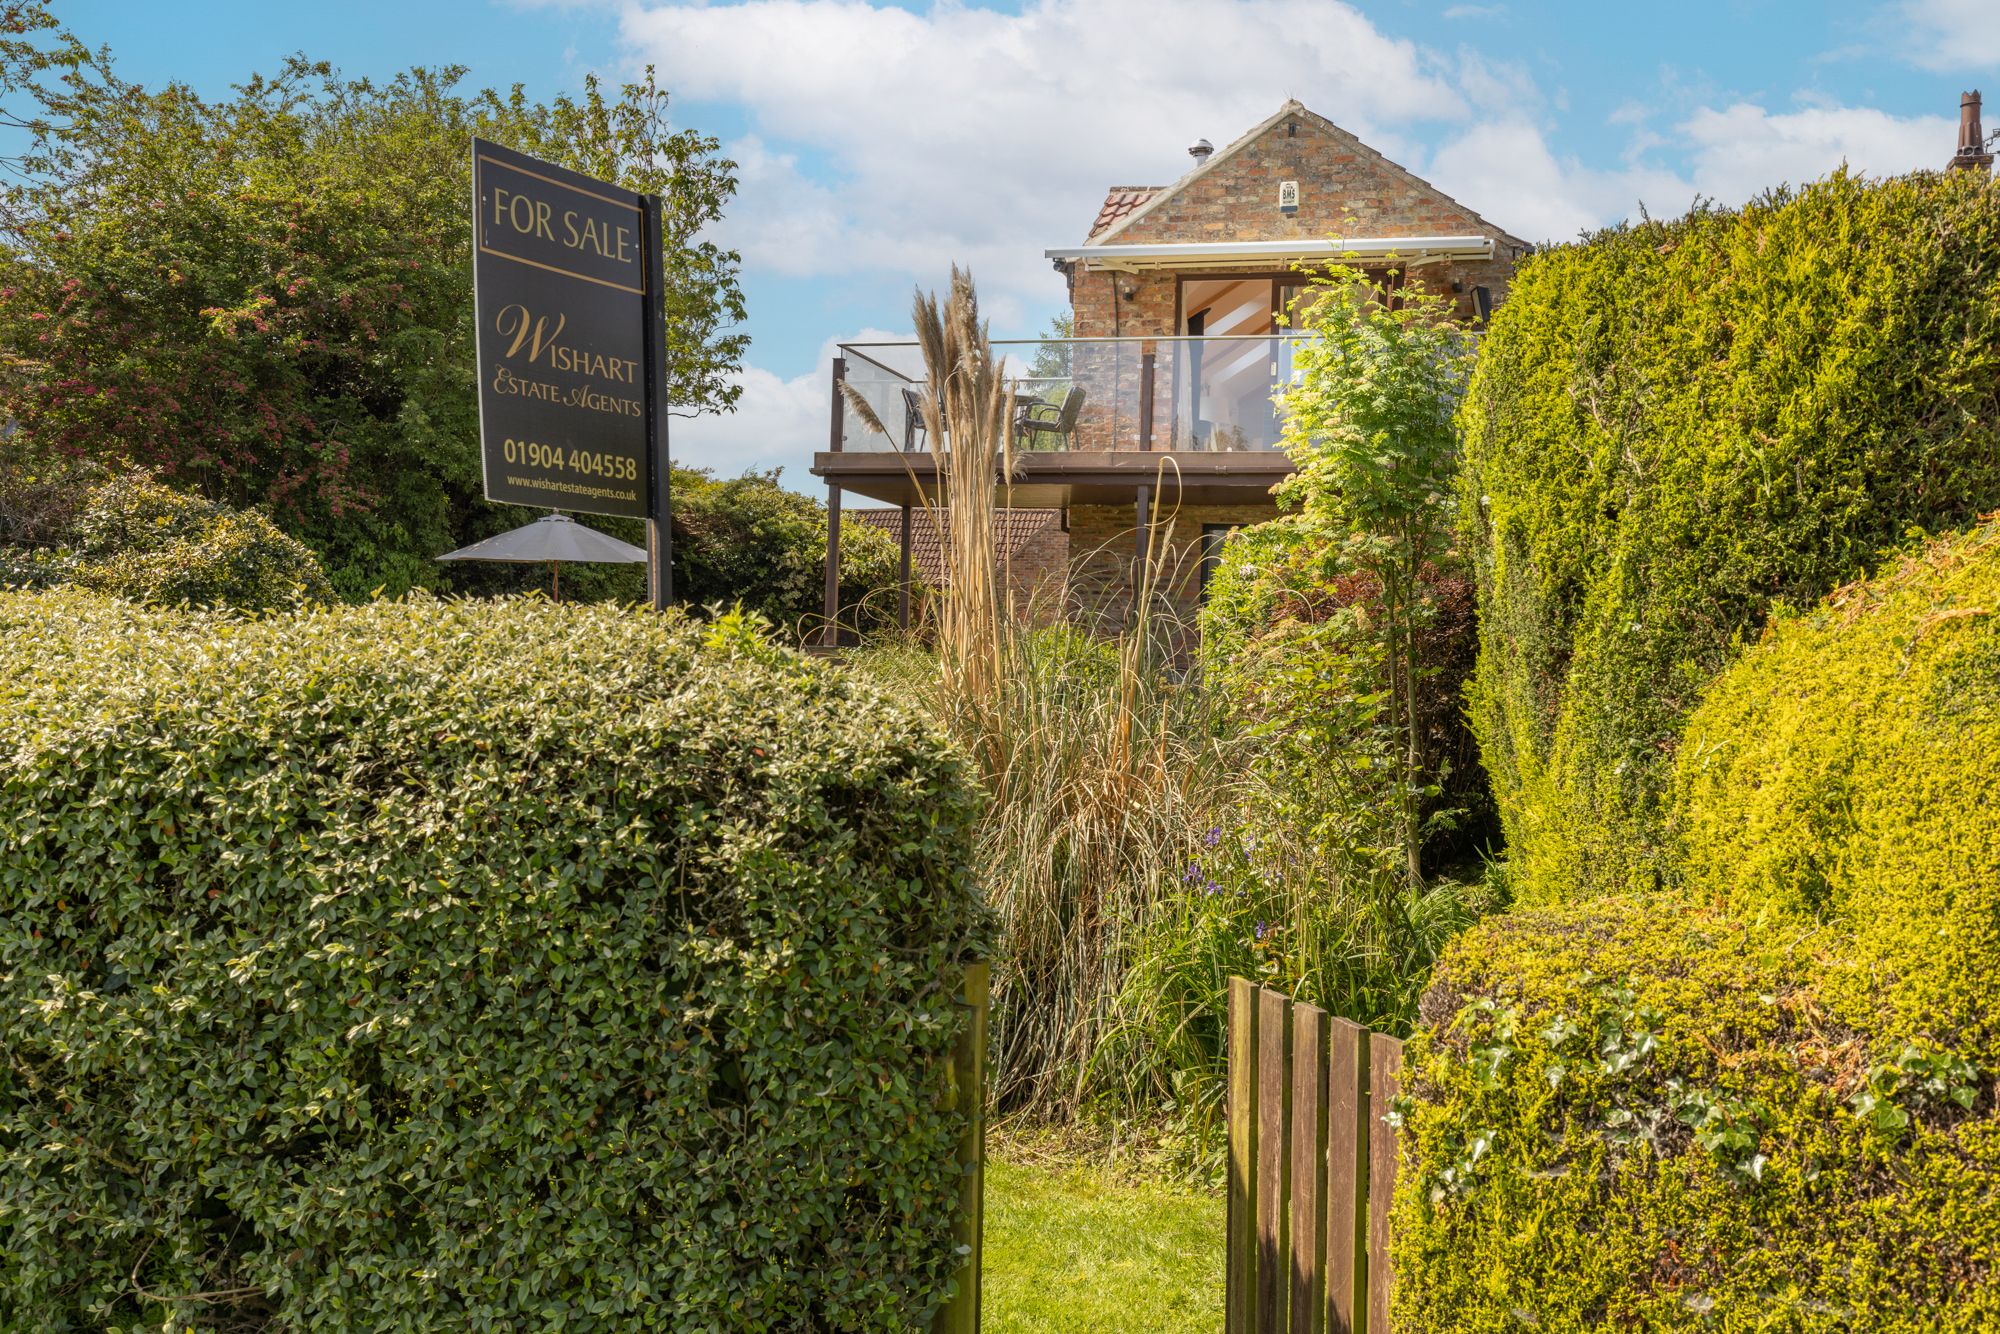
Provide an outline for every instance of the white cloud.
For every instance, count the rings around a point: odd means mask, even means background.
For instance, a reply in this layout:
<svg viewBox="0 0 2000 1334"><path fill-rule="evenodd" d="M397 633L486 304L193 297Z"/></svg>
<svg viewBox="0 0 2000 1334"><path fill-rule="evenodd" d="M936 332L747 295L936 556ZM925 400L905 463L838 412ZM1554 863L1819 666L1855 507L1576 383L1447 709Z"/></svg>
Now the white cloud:
<svg viewBox="0 0 2000 1334"><path fill-rule="evenodd" d="M1856 171L1879 177L1942 164L1955 141L1955 123L1940 117L1896 117L1874 109L1822 104L1779 113L1742 102L1725 108L1701 107L1663 135L1650 130L1646 116L1627 107L1618 114L1633 128L1633 150L1620 167L1596 168L1553 154L1538 127L1524 120L1499 120L1478 125L1440 148L1430 161L1429 178L1438 186L1531 240L1566 240L1585 230L1637 214L1642 204L1657 217L1681 213L1699 194L1727 205L1741 204L1771 185L1816 181L1845 164ZM1650 161L1649 149L1682 148L1686 163L1673 169Z"/></svg>
<svg viewBox="0 0 2000 1334"><path fill-rule="evenodd" d="M747 470L785 466L784 484L794 490L813 492L819 484L801 466L801 455L824 447L829 420L832 359L840 342L897 342L910 340L912 334L866 329L823 342L811 370L789 379L762 368L746 364L734 379L744 389L735 413L674 419L670 426L670 449L676 465L712 468L719 476L736 476Z"/></svg>
<svg viewBox="0 0 2000 1334"><path fill-rule="evenodd" d="M1907 25L1907 51L1914 63L1934 70L1969 70L2000 66L2000 5L1991 0L1905 0L1900 7L1901 18Z"/></svg>
<svg viewBox="0 0 2000 1334"><path fill-rule="evenodd" d="M1845 163L1853 169L1874 176L1897 174L1924 167L1942 168L1956 143L1956 120L1935 116L1896 117L1875 109L1832 105L1810 106L1788 113L1773 113L1753 104L1736 104L1722 109L1702 108L1680 126L1681 134L1692 146L1692 181L1701 192L1727 204L1740 203L1769 186L1784 182L1796 184L1824 177Z"/></svg>
<svg viewBox="0 0 2000 1334"><path fill-rule="evenodd" d="M1609 171L1588 168L1572 158L1557 158L1536 125L1520 119L1481 124L1441 148L1430 161L1428 180L1530 241L1567 241L1588 230L1636 213L1641 199L1656 213L1675 211L1693 200L1693 188L1669 170L1635 166Z"/></svg>
<svg viewBox="0 0 2000 1334"><path fill-rule="evenodd" d="M1167 184L1192 166L1183 148L1199 136L1224 144L1294 95L1394 156L1417 151L1407 131L1426 122L1459 122L1524 85L1524 75L1470 56L1445 56L1385 35L1352 7L1329 0L1250 0L1224 7L1207 0L1038 0L1017 16L945 2L920 13L852 0L745 0L701 7L628 3L620 25L634 59L654 62L678 97L743 106L753 135L729 146L745 169L723 236L753 262L794 274L874 273L936 286L954 261L971 266L996 314L1060 303L1063 288L1040 251L1081 239L1107 184Z"/></svg>

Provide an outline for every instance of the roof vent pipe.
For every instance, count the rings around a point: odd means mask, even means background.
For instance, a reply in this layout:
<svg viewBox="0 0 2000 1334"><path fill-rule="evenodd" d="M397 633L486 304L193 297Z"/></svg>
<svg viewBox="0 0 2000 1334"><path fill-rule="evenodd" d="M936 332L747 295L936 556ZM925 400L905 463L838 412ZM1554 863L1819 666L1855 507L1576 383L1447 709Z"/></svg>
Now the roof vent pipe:
<svg viewBox="0 0 2000 1334"><path fill-rule="evenodd" d="M1207 139L1203 138L1198 140L1188 148L1188 152L1198 165L1205 163L1214 151L1213 145Z"/></svg>

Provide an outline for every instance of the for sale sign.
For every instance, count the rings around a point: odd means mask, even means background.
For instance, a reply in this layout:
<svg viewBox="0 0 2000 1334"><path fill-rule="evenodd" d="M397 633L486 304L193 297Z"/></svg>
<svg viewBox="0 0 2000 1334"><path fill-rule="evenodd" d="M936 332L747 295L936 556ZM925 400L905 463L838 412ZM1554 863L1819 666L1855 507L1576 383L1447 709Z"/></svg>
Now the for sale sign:
<svg viewBox="0 0 2000 1334"><path fill-rule="evenodd" d="M646 208L640 195L476 138L473 142L475 306L484 492L493 502L648 518L652 493L653 377L648 374L649 264Z"/></svg>

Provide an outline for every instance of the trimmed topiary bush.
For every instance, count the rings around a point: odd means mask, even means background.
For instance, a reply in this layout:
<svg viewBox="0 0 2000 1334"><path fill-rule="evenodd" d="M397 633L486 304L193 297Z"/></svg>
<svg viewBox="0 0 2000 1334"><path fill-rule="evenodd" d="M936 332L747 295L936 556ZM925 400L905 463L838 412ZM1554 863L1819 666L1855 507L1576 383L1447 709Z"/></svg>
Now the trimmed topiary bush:
<svg viewBox="0 0 2000 1334"><path fill-rule="evenodd" d="M1728 212L1704 210L1674 223L1647 222L1540 255L1522 267L1485 340L1461 421L1466 436L1461 505L1480 589L1482 656L1471 695L1473 721L1506 825L1515 889L1525 900L1542 901L1652 885L1666 874L1663 808L1680 732L1703 687L1780 604L1806 606L1866 569L1913 526L1942 532L2000 504L2000 188L1968 172L1864 182L1844 174Z"/></svg>
<svg viewBox="0 0 2000 1334"><path fill-rule="evenodd" d="M1651 896L1520 912L1478 925L1449 950L1423 1005L1423 1026L1407 1049L1403 1122L1410 1158L1398 1185L1393 1230L1398 1328L1438 1333L1518 1330L1988 1330L2000 1323L1999 1124L1991 1081L1947 1047L1848 1025L1825 1003L1824 986L1851 946L1840 931L1746 926L1724 912Z"/></svg>
<svg viewBox="0 0 2000 1334"><path fill-rule="evenodd" d="M69 590L0 596L10 667L0 684L0 1328L908 1330L921 1328L947 1291L957 1176L948 1070L962 962L986 950L990 928L968 872L973 808L958 761L911 712L841 673L776 650L734 618L706 629L676 617L539 603L382 602L244 620L156 611Z"/></svg>
<svg viewBox="0 0 2000 1334"><path fill-rule="evenodd" d="M1777 621L1761 645L1720 678L1690 722L1676 771L1672 805L1683 873L1690 890L1747 918L1842 922L1854 931L1855 949L1833 990L1842 1017L1910 1039L1936 1037L1965 1052L1987 1071L2000 1071L2000 519L1933 545L1875 580L1842 590L1810 613Z"/></svg>

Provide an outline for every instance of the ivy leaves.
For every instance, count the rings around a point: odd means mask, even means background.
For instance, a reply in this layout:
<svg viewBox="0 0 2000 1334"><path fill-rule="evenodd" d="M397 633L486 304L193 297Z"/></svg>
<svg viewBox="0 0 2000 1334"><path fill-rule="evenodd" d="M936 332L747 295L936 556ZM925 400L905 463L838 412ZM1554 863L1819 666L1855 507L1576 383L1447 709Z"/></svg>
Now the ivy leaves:
<svg viewBox="0 0 2000 1334"><path fill-rule="evenodd" d="M1951 1052L1909 1043L1888 1061L1871 1067L1862 1086L1847 1099L1854 1115L1890 1144L1901 1140L1910 1128L1913 1107L1972 1109L1978 1095L1978 1073L1968 1061Z"/></svg>

